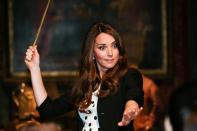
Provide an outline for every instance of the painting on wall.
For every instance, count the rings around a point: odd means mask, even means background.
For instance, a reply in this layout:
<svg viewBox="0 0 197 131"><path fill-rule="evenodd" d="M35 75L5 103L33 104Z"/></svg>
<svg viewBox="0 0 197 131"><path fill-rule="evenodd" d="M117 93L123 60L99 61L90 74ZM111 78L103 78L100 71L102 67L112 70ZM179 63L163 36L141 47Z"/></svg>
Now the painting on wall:
<svg viewBox="0 0 197 131"><path fill-rule="evenodd" d="M131 0L60 0L56 1L52 1L50 5L37 43L37 47L40 54L40 65L44 76L66 76L75 75L77 72L78 63L80 55L80 49L85 36L88 30L88 27L94 23L100 21L105 21L110 23L117 29L121 36L122 40L126 45L129 56L129 61L134 65L138 66L143 73L149 75L165 75L168 70L167 31L166 0L137 0L139 1ZM9 72L15 76L26 76L28 71L25 65L24 60L26 50L33 42L43 14L47 1L33 0L8 0L9 35L9 50L10 54L9 59Z"/></svg>

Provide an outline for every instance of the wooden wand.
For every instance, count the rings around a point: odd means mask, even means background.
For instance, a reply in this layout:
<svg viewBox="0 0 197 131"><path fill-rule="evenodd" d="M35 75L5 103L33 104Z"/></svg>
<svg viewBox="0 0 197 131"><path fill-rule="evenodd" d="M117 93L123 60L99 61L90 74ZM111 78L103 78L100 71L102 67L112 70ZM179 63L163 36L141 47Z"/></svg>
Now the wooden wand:
<svg viewBox="0 0 197 131"><path fill-rule="evenodd" d="M48 0L48 2L45 9L44 13L42 17L41 22L38 29L36 36L33 44L34 47L37 43L38 38L43 24L47 11L50 4L50 0Z"/></svg>

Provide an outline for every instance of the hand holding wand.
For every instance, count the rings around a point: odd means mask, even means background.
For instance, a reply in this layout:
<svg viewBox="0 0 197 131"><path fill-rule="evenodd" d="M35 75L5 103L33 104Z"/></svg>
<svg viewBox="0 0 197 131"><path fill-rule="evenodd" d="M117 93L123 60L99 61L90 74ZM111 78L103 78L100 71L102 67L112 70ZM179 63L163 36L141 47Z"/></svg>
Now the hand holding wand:
<svg viewBox="0 0 197 131"><path fill-rule="evenodd" d="M50 0L48 0L48 3L47 4L43 15L38 29L34 42L32 46L35 47L37 43L38 38L43 24L47 11L50 4ZM29 62L31 60L27 59L27 58L26 56L25 61Z"/></svg>

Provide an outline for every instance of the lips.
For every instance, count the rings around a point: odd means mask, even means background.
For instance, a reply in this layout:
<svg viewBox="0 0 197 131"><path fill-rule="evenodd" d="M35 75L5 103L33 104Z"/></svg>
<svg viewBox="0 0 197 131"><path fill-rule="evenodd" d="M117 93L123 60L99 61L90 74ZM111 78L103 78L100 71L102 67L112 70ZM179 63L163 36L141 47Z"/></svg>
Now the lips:
<svg viewBox="0 0 197 131"><path fill-rule="evenodd" d="M113 59L105 59L105 61L109 62L113 62L115 60Z"/></svg>

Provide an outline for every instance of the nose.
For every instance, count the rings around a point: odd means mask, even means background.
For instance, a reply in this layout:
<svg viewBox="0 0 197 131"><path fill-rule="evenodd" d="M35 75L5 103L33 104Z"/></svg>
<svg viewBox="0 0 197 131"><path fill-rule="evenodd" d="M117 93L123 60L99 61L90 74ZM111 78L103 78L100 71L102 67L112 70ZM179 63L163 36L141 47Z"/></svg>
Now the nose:
<svg viewBox="0 0 197 131"><path fill-rule="evenodd" d="M113 56L113 49L112 48L108 48L107 53L108 56Z"/></svg>

